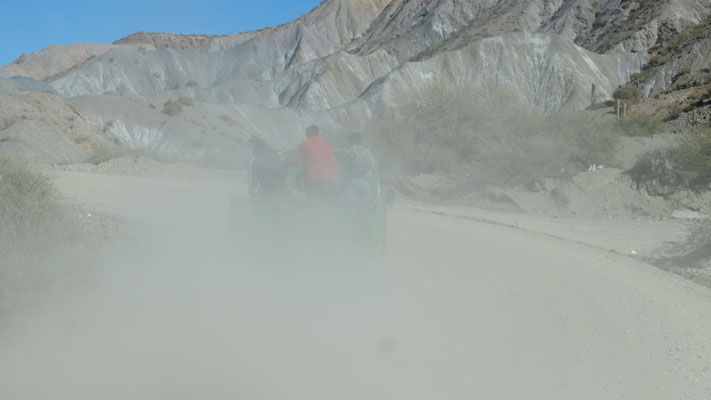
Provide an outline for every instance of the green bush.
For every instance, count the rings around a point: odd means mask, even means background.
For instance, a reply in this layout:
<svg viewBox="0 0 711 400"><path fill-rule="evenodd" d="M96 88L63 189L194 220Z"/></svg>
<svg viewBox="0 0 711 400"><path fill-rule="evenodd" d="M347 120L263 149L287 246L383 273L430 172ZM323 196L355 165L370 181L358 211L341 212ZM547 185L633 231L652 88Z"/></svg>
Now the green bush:
<svg viewBox="0 0 711 400"><path fill-rule="evenodd" d="M183 111L183 107L185 107L180 102L171 100L167 100L163 105L163 109L162 112L167 115L171 116L175 116L179 114Z"/></svg>
<svg viewBox="0 0 711 400"><path fill-rule="evenodd" d="M689 131L685 133L680 143L676 146L665 151L658 151L649 153L640 158L632 169L627 172L639 189L644 189L651 195L669 195L679 190L684 189L700 192L708 190L711 184L711 129L702 128Z"/></svg>
<svg viewBox="0 0 711 400"><path fill-rule="evenodd" d="M177 102L183 106L189 107L193 106L193 101L191 98L183 96L178 99Z"/></svg>
<svg viewBox="0 0 711 400"><path fill-rule="evenodd" d="M621 134L625 136L653 136L664 132L666 128L662 122L652 117L642 113L631 113L628 117L619 120L617 124Z"/></svg>
<svg viewBox="0 0 711 400"><path fill-rule="evenodd" d="M545 178L566 178L595 164L610 165L614 160L614 155L621 131L613 124L604 124L591 121L576 115L559 114L544 116L525 107L515 107L515 101L505 96L483 99L475 91L463 86L451 88L440 85L431 85L416 92L405 94L397 100L393 118L378 121L373 129L377 147L382 149L403 173L444 173L466 178L470 181L482 184L529 185Z"/></svg>
<svg viewBox="0 0 711 400"><path fill-rule="evenodd" d="M130 151L118 145L111 143L104 142L100 142L93 146L88 159L87 162L94 165L98 165L110 160L126 156L130 153Z"/></svg>
<svg viewBox="0 0 711 400"><path fill-rule="evenodd" d="M183 111L184 107L190 107L194 104L192 99L188 97L183 96L174 101L175 100L169 100L164 103L162 112L170 116L175 116L179 114Z"/></svg>
<svg viewBox="0 0 711 400"><path fill-rule="evenodd" d="M107 133L112 129L114 125L114 121L113 120L111 121L106 122L102 128L102 133L106 134Z"/></svg>
<svg viewBox="0 0 711 400"><path fill-rule="evenodd" d="M48 256L58 249L67 247L67 243L75 237L76 229L61 203L58 195L48 177L32 171L22 164L4 158L0 160L0 315L34 286L48 278L52 270L47 260Z"/></svg>
<svg viewBox="0 0 711 400"><path fill-rule="evenodd" d="M668 119L671 120L675 120L682 116L684 112L682 108L678 105L674 105L669 111L669 115Z"/></svg>
<svg viewBox="0 0 711 400"><path fill-rule="evenodd" d="M608 108L615 107L616 103L614 100L606 100L606 101L595 103L590 105L587 109L588 110L596 110Z"/></svg>
<svg viewBox="0 0 711 400"><path fill-rule="evenodd" d="M33 172L26 167L3 157L0 161L0 234L1 242L15 242L22 239L28 239L36 232L40 231L43 224L54 220L59 211L58 195L46 176Z"/></svg>
<svg viewBox="0 0 711 400"><path fill-rule="evenodd" d="M630 104L635 104L639 102L641 98L641 90L637 85L633 84L628 84L618 87L613 93L613 99L624 101Z"/></svg>

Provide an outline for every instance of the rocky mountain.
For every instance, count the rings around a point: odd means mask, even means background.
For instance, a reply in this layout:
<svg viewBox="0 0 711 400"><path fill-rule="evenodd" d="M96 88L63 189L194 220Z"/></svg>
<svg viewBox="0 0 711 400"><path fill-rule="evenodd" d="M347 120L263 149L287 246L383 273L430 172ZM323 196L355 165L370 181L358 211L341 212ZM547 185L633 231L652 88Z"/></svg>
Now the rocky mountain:
<svg viewBox="0 0 711 400"><path fill-rule="evenodd" d="M250 134L262 135L283 146L297 141L306 124L318 122L335 131L387 112L401 94L432 83L470 87L485 97L504 92L518 101L545 112L561 109L583 109L595 101L610 98L613 90L644 70L649 62L648 49L704 21L711 8L710 0L326 0L312 12L287 25L233 36L211 36L138 33L108 45L82 45L51 48L19 59L12 65L0 69L0 78L18 76L39 80L84 113L106 134L131 146L147 146L199 158L216 152ZM163 112L165 103L187 97L194 105L175 115ZM205 121L188 114L197 109L217 120ZM664 88L669 80L655 80L654 87ZM591 98L591 86L595 85L598 98Z"/></svg>

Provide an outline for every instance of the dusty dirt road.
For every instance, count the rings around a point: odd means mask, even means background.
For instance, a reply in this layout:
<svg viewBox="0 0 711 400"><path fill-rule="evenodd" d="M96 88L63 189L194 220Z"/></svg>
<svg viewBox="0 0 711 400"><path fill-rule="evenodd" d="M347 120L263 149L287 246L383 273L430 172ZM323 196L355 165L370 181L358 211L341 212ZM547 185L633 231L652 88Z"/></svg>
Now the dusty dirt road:
<svg viewBox="0 0 711 400"><path fill-rule="evenodd" d="M590 224L585 235L574 221L543 221L519 215L500 216L499 224L446 216L398 205L389 215L388 255L381 265L355 269L301 262L277 266L243 262L232 250L227 233L229 197L241 192L243 187L76 173L57 173L53 179L69 199L128 219L136 229L133 238L96 255L95 267L78 279L55 288L41 304L0 332L0 399L285 399L711 399L711 291L606 247L644 246L644 238L671 239L679 234L677 226L653 224L618 230Z"/></svg>

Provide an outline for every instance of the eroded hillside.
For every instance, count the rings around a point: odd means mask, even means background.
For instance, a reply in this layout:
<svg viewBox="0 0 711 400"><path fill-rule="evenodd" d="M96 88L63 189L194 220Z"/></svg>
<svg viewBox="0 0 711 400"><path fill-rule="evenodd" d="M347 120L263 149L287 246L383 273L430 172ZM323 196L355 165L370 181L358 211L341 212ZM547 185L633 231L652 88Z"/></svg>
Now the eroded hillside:
<svg viewBox="0 0 711 400"><path fill-rule="evenodd" d="M308 14L284 26L231 36L214 36L138 33L108 45L57 46L23 57L10 66L0 68L0 77L22 76L42 82L5 81L6 91L33 90L59 93L85 112L109 137L130 146L140 145L198 157L216 152L233 138L253 134L269 137L283 146L299 138L304 126L316 122L335 130L389 112L399 94L434 83L469 87L484 97L506 93L522 103L547 112L563 109L582 110L596 100L611 98L614 89L642 73L649 61L648 50L696 25L710 12L708 0L623 1L557 0L452 0L328 0ZM162 112L164 103L186 97L209 115L227 115L235 121L230 132L220 133L219 122L192 124L190 116ZM663 90L675 84L667 71L645 82L645 92ZM597 97L590 95L594 84ZM135 104L143 104L137 113Z"/></svg>

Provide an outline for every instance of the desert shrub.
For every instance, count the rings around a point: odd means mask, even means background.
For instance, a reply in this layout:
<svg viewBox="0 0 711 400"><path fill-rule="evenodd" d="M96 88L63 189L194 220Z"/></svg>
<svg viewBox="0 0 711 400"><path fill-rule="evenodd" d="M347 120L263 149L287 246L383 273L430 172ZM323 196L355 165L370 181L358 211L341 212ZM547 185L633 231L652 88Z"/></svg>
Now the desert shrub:
<svg viewBox="0 0 711 400"><path fill-rule="evenodd" d="M637 73L634 73L630 75L630 82L639 83L644 79L644 74L641 72Z"/></svg>
<svg viewBox="0 0 711 400"><path fill-rule="evenodd" d="M183 104L177 101L169 100L163 104L163 108L162 112L167 115L171 116L175 116L179 114L183 111Z"/></svg>
<svg viewBox="0 0 711 400"><path fill-rule="evenodd" d="M588 120L576 115L560 114L546 116L524 107L515 107L513 99L505 97L483 99L473 90L463 87L446 87L439 85L432 85L419 91L405 94L395 102L397 106L394 118L378 122L374 128L377 147L383 150L403 173L441 173L459 176L480 184L528 185L546 178L566 178L592 165L609 164L614 161L614 155L621 131L613 124L602 124Z"/></svg>
<svg viewBox="0 0 711 400"><path fill-rule="evenodd" d="M196 81L192 80L191 79L188 83L187 81L186 87L190 87L188 88L195 87L199 87L199 85Z"/></svg>
<svg viewBox="0 0 711 400"><path fill-rule="evenodd" d="M636 85L632 84L628 84L618 87L613 93L613 99L619 100L627 102L630 104L634 104L639 102L641 98L641 92L640 88Z"/></svg>
<svg viewBox="0 0 711 400"><path fill-rule="evenodd" d="M675 105L670 109L669 114L669 120L675 120L679 118L684 112L682 108L678 105Z"/></svg>
<svg viewBox="0 0 711 400"><path fill-rule="evenodd" d="M595 103L590 105L587 109L588 110L596 110L614 107L616 103L615 102L614 100L606 100L606 101Z"/></svg>
<svg viewBox="0 0 711 400"><path fill-rule="evenodd" d="M685 188L699 193L708 190L711 184L711 129L703 128L692 130L685 133L679 144L669 150L651 152L641 157L627 173L635 183L638 189L644 189L652 195L668 195Z"/></svg>
<svg viewBox="0 0 711 400"><path fill-rule="evenodd" d="M694 226L690 230L687 242L682 245L687 248L686 249L694 251L704 251L706 260L711 257L711 220L706 220L700 221Z"/></svg>
<svg viewBox="0 0 711 400"><path fill-rule="evenodd" d="M119 145L112 143L104 142L100 142L95 144L91 150L87 162L94 165L98 165L110 160L128 155L129 151L123 147Z"/></svg>
<svg viewBox="0 0 711 400"><path fill-rule="evenodd" d="M451 172L464 161L473 154L476 139L470 132L471 127L479 125L481 115L475 114L473 108L475 95L464 88L450 88L434 84L415 92L399 97L396 102L396 115L390 120L381 122L375 129L381 132L375 137L381 142L379 146L391 152L407 156L402 159L404 168L415 173L440 171Z"/></svg>
<svg viewBox="0 0 711 400"><path fill-rule="evenodd" d="M177 102L183 106L189 107L193 106L193 101L191 98L183 96L178 99Z"/></svg>
<svg viewBox="0 0 711 400"><path fill-rule="evenodd" d="M220 121L221 120L231 127L232 126L234 126L237 122L232 116L225 114L223 114L219 116Z"/></svg>
<svg viewBox="0 0 711 400"><path fill-rule="evenodd" d="M113 120L105 122L101 129L102 133L106 134L107 133L112 129L114 125L114 121Z"/></svg>
<svg viewBox="0 0 711 400"><path fill-rule="evenodd" d="M23 165L5 158L0 158L0 232L1 242L12 241L29 238L33 233L40 229L42 224L53 219L59 210L57 194L47 177L41 174L33 172Z"/></svg>
<svg viewBox="0 0 711 400"><path fill-rule="evenodd" d="M126 149L126 157L139 158L143 158L150 159L157 162L165 164L171 163L179 161L178 157L165 154L160 150L159 146L145 146L143 147Z"/></svg>
<svg viewBox="0 0 711 400"><path fill-rule="evenodd" d="M711 220L707 219L706 220L698 221L692 226L685 241L671 248L672 253L672 257L668 258L665 267L671 263L672 271L707 286L711 287L711 271L699 274L698 269L704 270L711 259Z"/></svg>
<svg viewBox="0 0 711 400"><path fill-rule="evenodd" d="M0 159L0 315L4 312L35 284L47 278L51 271L51 265L47 265L46 259L53 251L67 246L76 233L76 228L62 205L58 194L47 176L34 172L24 165L1 157Z"/></svg>
<svg viewBox="0 0 711 400"><path fill-rule="evenodd" d="M596 123L578 116L563 114L541 116L529 113L507 122L503 131L504 142L495 141L496 146L484 155L482 164L495 167L489 172L495 181L517 184L527 184L547 178L566 179L593 165L611 165L614 161L614 156L620 135L613 125Z"/></svg>
<svg viewBox="0 0 711 400"><path fill-rule="evenodd" d="M625 136L653 136L662 133L666 130L664 123L648 115L641 113L632 113L626 118L619 120L617 124L621 134Z"/></svg>
<svg viewBox="0 0 711 400"><path fill-rule="evenodd" d="M148 147L132 148L113 143L102 142L93 146L87 162L94 165L98 165L108 161L123 157L138 158L144 158L153 160L162 163L168 163L178 161L175 157L165 156L158 147Z"/></svg>
<svg viewBox="0 0 711 400"><path fill-rule="evenodd" d="M648 64L647 65L648 68L652 68L663 64L667 61L668 57L667 56L668 50L665 48L661 48L658 54L653 55L649 60Z"/></svg>
<svg viewBox="0 0 711 400"><path fill-rule="evenodd" d="M692 82L688 79L686 79L676 84L675 88L678 90L682 90L690 88L694 86L693 82Z"/></svg>
<svg viewBox="0 0 711 400"><path fill-rule="evenodd" d="M701 100L702 100L704 94L702 91L696 90L694 91L693 91L686 96L686 100L687 99L692 102L697 102Z"/></svg>
<svg viewBox="0 0 711 400"><path fill-rule="evenodd" d="M169 100L164 103L162 112L170 116L175 116L179 114L183 111L184 107L188 107L193 106L193 101L191 98L183 96L176 100Z"/></svg>

